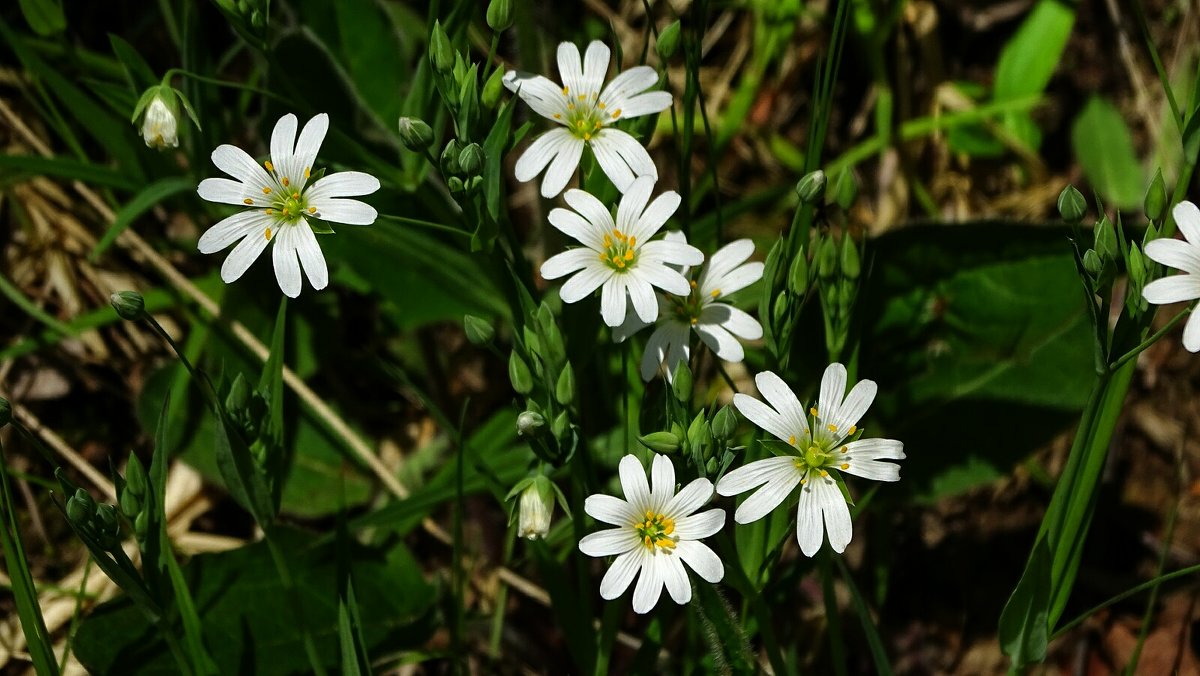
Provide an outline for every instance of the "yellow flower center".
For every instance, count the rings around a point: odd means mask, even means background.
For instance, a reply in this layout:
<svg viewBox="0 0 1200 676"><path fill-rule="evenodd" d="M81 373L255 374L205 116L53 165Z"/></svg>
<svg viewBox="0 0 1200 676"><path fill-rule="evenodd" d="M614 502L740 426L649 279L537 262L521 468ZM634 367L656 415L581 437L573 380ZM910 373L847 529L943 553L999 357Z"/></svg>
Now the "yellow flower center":
<svg viewBox="0 0 1200 676"><path fill-rule="evenodd" d="M562 121L573 135L585 141L590 141L597 132L605 126L614 122L621 116L621 109L608 110L605 104L599 101L599 93L574 93L567 87L563 87L562 92L566 106L565 112L552 115L557 120Z"/></svg>
<svg viewBox="0 0 1200 676"><path fill-rule="evenodd" d="M632 268L636 261L636 236L629 236L617 229L613 229L610 234L605 235L602 242L605 249L598 258L615 271L624 272Z"/></svg>
<svg viewBox="0 0 1200 676"><path fill-rule="evenodd" d="M678 538L673 536L675 525L674 521L663 514L647 510L644 515L644 520L634 525L645 547L651 551L664 550L669 552L675 548Z"/></svg>

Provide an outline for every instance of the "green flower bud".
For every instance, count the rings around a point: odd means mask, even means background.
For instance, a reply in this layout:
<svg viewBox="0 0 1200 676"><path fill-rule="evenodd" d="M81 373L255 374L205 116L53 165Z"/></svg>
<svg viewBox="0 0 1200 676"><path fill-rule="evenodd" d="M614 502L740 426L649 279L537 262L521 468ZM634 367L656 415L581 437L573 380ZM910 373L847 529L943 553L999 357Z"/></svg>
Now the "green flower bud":
<svg viewBox="0 0 1200 676"><path fill-rule="evenodd" d="M449 73L454 68L455 60L455 51L447 35L438 21L435 21L430 40L430 56L432 64L437 71L444 74Z"/></svg>
<svg viewBox="0 0 1200 676"><path fill-rule="evenodd" d="M482 168L485 158L483 150L477 143L470 143L460 153L458 159L458 163L463 173L470 175L477 175Z"/></svg>
<svg viewBox="0 0 1200 676"><path fill-rule="evenodd" d="M1142 242L1142 248L1144 249L1147 243L1156 239L1159 237L1159 230L1153 222L1147 225Z"/></svg>
<svg viewBox="0 0 1200 676"><path fill-rule="evenodd" d="M659 34L656 44L656 50L660 57L664 61L668 60L674 55L677 50L679 42L681 29L680 21L676 20L663 29Z"/></svg>
<svg viewBox="0 0 1200 676"><path fill-rule="evenodd" d="M858 249L854 239L847 234L844 234L842 241L841 261L840 262L842 274L847 278L852 280L857 279L860 273L860 259Z"/></svg>
<svg viewBox="0 0 1200 676"><path fill-rule="evenodd" d="M252 392L249 384L240 371L235 377L228 392L225 403L226 410L232 414L235 418L242 418L248 411L252 396Z"/></svg>
<svg viewBox="0 0 1200 676"><path fill-rule="evenodd" d="M794 257L789 267L788 276L788 290L797 296L801 296L807 291L809 283L809 267L806 252L802 246Z"/></svg>
<svg viewBox="0 0 1200 676"><path fill-rule="evenodd" d="M126 491L131 492L141 498L147 494L148 482L148 478L144 467L136 455L131 454L128 461L125 474L125 485Z"/></svg>
<svg viewBox="0 0 1200 676"><path fill-rule="evenodd" d="M543 475L539 475L521 492L518 505L518 535L529 540L542 539L547 535L552 520L555 496L554 488L549 479Z"/></svg>
<svg viewBox="0 0 1200 676"><path fill-rule="evenodd" d="M510 355L508 371L511 383L515 391L520 394L525 395L532 391L533 387L533 378L528 366L515 350Z"/></svg>
<svg viewBox="0 0 1200 676"><path fill-rule="evenodd" d="M707 475L712 475L716 473L717 469L717 461L716 457L710 457L707 461L705 465L705 471Z"/></svg>
<svg viewBox="0 0 1200 676"><path fill-rule="evenodd" d="M1104 262L1094 249L1089 249L1084 252L1083 259L1083 266L1088 275L1094 280L1098 280L1104 269Z"/></svg>
<svg viewBox="0 0 1200 676"><path fill-rule="evenodd" d="M531 410L526 410L519 414L516 423L516 428L519 435L525 438L535 438L540 435L546 424L545 419L539 412Z"/></svg>
<svg viewBox="0 0 1200 676"><path fill-rule="evenodd" d="M90 505L87 503L92 499L88 495L86 500L80 497L81 488L76 494L67 500L66 507L67 515L70 521L78 527L82 527L89 524L94 508L94 504Z"/></svg>
<svg viewBox="0 0 1200 676"><path fill-rule="evenodd" d="M816 170L806 175L800 179L795 188L800 200L804 204L818 204L824 199L827 182L826 174L821 170Z"/></svg>
<svg viewBox="0 0 1200 676"><path fill-rule="evenodd" d="M134 519L134 530L136 538L140 541L145 540L148 530L148 511L141 511Z"/></svg>
<svg viewBox="0 0 1200 676"><path fill-rule="evenodd" d="M456 176L450 176L447 180L447 186L451 193L455 193L455 194L464 192L466 187L462 179Z"/></svg>
<svg viewBox="0 0 1200 676"><path fill-rule="evenodd" d="M719 440L728 440L732 438L736 432L738 422L736 414L730 405L725 405L716 414L713 418L711 425L712 433L715 438Z"/></svg>
<svg viewBox="0 0 1200 676"><path fill-rule="evenodd" d="M96 534L101 546L110 551L120 546L120 534L121 526L117 509L113 505L105 503L97 506L96 511L96 519L94 523L96 527Z"/></svg>
<svg viewBox="0 0 1200 676"><path fill-rule="evenodd" d="M511 26L512 22L512 4L511 0L492 0L489 4L486 13L486 19L487 23L492 30L496 32L502 32Z"/></svg>
<svg viewBox="0 0 1200 676"><path fill-rule="evenodd" d="M10 423L13 417L11 404L7 399L0 397L0 428Z"/></svg>
<svg viewBox="0 0 1200 676"><path fill-rule="evenodd" d="M545 362L552 367L564 363L566 358L565 347L562 335L549 304L543 301L536 312L537 330L543 340L539 341L539 352Z"/></svg>
<svg viewBox="0 0 1200 676"><path fill-rule="evenodd" d="M439 165L444 175L449 176L458 176L463 174L462 166L459 161L463 148L456 139L451 139L444 148L439 159Z"/></svg>
<svg viewBox="0 0 1200 676"><path fill-rule="evenodd" d="M140 498L130 490L122 491L118 501L121 513L131 519L135 518L141 511L142 504Z"/></svg>
<svg viewBox="0 0 1200 676"><path fill-rule="evenodd" d="M690 448L694 451L699 451L703 454L711 446L712 436L708 422L705 417L703 412L700 412L693 420L688 429L687 436L687 440Z"/></svg>
<svg viewBox="0 0 1200 676"><path fill-rule="evenodd" d="M114 293L110 295L110 303L118 315L123 319L131 321L136 321L142 319L144 315L144 299L139 293L127 290Z"/></svg>
<svg viewBox="0 0 1200 676"><path fill-rule="evenodd" d="M638 437L640 443L651 450L662 453L672 453L679 449L680 445L680 439L676 434L666 431L659 431Z"/></svg>
<svg viewBox="0 0 1200 676"><path fill-rule="evenodd" d="M559 412L552 424L551 431L555 438L562 444L566 441L570 427L570 422L566 410Z"/></svg>
<svg viewBox="0 0 1200 676"><path fill-rule="evenodd" d="M400 117L398 123L399 132L402 142L408 150L415 152L423 152L432 146L434 139L433 131L429 125L419 118L407 117Z"/></svg>
<svg viewBox="0 0 1200 676"><path fill-rule="evenodd" d="M858 188L857 181L850 170L844 168L838 175L834 182L834 188L831 196L827 194L827 198L831 197L844 211L848 211L856 200L858 192Z"/></svg>
<svg viewBox="0 0 1200 676"><path fill-rule="evenodd" d="M1147 218L1152 221L1157 221L1161 219L1168 199L1161 169L1157 170L1154 178L1146 194L1144 202L1144 211Z"/></svg>
<svg viewBox="0 0 1200 676"><path fill-rule="evenodd" d="M824 281L828 281L834 278L837 274L838 262L838 249L831 236L826 236L822 238L817 255L817 265L819 277Z"/></svg>
<svg viewBox="0 0 1200 676"><path fill-rule="evenodd" d="M1131 244L1129 253L1128 270L1129 279L1132 287L1130 295L1141 298L1141 291L1144 287L1148 270L1141 252L1136 244Z"/></svg>
<svg viewBox="0 0 1200 676"><path fill-rule="evenodd" d="M498 67L488 79L484 85L480 95L480 99L484 106L490 109L494 109L499 102L504 89L503 84L504 69Z"/></svg>
<svg viewBox="0 0 1200 676"><path fill-rule="evenodd" d="M561 405L566 406L570 405L574 399L575 389L575 379L573 369L570 363L566 362L557 380L555 392L556 401Z"/></svg>
<svg viewBox="0 0 1200 676"><path fill-rule="evenodd" d="M671 381L674 395L677 400L683 403L690 402L693 389L693 383L692 374L686 361L681 360L675 367Z"/></svg>
<svg viewBox="0 0 1200 676"><path fill-rule="evenodd" d="M494 337L495 332L491 323L485 319L469 314L465 314L463 321L464 331L468 340L474 345L479 346L483 346L491 343Z"/></svg>
<svg viewBox="0 0 1200 676"><path fill-rule="evenodd" d="M1067 185L1060 194L1057 201L1057 207L1061 217L1066 221L1074 223L1080 221L1086 212L1086 202L1082 194L1071 185Z"/></svg>
<svg viewBox="0 0 1200 676"><path fill-rule="evenodd" d="M1117 252L1118 242L1114 225L1105 216L1095 225L1095 249L1097 253L1103 261L1112 261L1117 257L1118 251Z"/></svg>
<svg viewBox="0 0 1200 676"><path fill-rule="evenodd" d="M776 296L772 310L772 319L773 325L778 326L782 324L787 314L789 306L789 300L786 290L781 290Z"/></svg>

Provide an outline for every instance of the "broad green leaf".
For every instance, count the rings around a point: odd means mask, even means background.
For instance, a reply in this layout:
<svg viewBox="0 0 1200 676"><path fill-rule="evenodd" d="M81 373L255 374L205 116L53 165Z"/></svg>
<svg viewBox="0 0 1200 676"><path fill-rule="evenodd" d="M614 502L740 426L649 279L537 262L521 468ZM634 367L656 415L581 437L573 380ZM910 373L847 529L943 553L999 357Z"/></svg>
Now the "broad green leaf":
<svg viewBox="0 0 1200 676"><path fill-rule="evenodd" d="M1048 611L1050 592L1050 554L1045 538L1039 538L1020 580L1006 604L1000 618L999 629L999 639L1002 651L1012 659L1013 667L1018 670L1033 662L1043 660L1046 654L1049 634Z"/></svg>
<svg viewBox="0 0 1200 676"><path fill-rule="evenodd" d="M143 90L159 83L159 79L136 48L119 36L110 32L109 37L113 52L122 65L131 89L135 96L141 94Z"/></svg>
<svg viewBox="0 0 1200 676"><path fill-rule="evenodd" d="M1144 174L1134 150L1131 134L1120 114L1111 104L1098 97L1092 97L1074 122L1071 132L1072 145L1078 160L1088 180L1106 202L1123 209L1133 209L1142 207L1145 188L1149 183Z"/></svg>
<svg viewBox="0 0 1200 676"><path fill-rule="evenodd" d="M297 673L310 671L300 632L265 541L228 552L194 557L183 571L201 613L202 627L220 673ZM419 564L402 545L383 550L353 545L351 578L357 591L364 639L373 655L423 645L432 630L430 613L435 599L435 590L425 581ZM174 663L158 634L124 597L102 605L80 624L75 643L78 659L94 674L144 674L175 673ZM286 557L300 604L324 666L335 670L339 664L336 564L335 543L312 546L310 535L296 531L276 530L273 536Z"/></svg>
<svg viewBox="0 0 1200 676"><path fill-rule="evenodd" d="M997 65L993 97L995 101L1013 100L1043 92L1058 66L1072 30L1075 16L1074 8L1057 0L1039 0L1011 40L1005 45ZM1015 112L1004 115L1004 126L1033 150L1040 146L1041 134L1027 112Z"/></svg>
<svg viewBox="0 0 1200 676"><path fill-rule="evenodd" d="M129 201L117 212L113 222L91 252L90 259L94 261L115 241L117 237L141 215L164 200L176 194L195 189L195 183L190 177L181 176L161 179L147 186Z"/></svg>
<svg viewBox="0 0 1200 676"><path fill-rule="evenodd" d="M0 154L0 176L7 178L12 174L22 174L30 176L43 176L73 180L78 180L86 184L132 191L137 185L136 181L107 167L66 157L57 157L45 158L37 156L5 154Z"/></svg>
<svg viewBox="0 0 1200 676"><path fill-rule="evenodd" d="M66 27L66 20L62 5L61 0L19 0L19 6L27 21L34 32L43 37L48 37L62 32Z"/></svg>

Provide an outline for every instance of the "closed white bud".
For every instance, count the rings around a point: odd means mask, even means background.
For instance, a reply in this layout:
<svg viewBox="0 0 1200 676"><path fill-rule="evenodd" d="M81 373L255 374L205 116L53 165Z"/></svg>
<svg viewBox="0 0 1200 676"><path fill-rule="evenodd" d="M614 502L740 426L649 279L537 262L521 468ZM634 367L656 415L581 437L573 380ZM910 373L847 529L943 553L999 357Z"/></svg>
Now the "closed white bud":
<svg viewBox="0 0 1200 676"><path fill-rule="evenodd" d="M147 105L142 120L142 136L147 146L159 150L168 147L174 148L178 146L178 124L177 107L173 101L168 101L160 94L156 94Z"/></svg>
<svg viewBox="0 0 1200 676"><path fill-rule="evenodd" d="M536 479L525 488L521 494L518 507L519 511L518 522L518 536L532 540L544 538L549 531L554 507L554 492L549 480L542 475Z"/></svg>

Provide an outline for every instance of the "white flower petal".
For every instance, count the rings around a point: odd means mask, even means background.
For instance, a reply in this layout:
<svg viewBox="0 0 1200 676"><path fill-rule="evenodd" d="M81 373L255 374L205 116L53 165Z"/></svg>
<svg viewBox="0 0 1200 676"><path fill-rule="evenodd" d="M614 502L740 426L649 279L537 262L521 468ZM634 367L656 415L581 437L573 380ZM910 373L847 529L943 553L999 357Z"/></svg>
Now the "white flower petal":
<svg viewBox="0 0 1200 676"><path fill-rule="evenodd" d="M653 505L652 509L658 513L663 513L675 494L675 470L672 462L667 456L657 453L653 455L651 470L651 500Z"/></svg>
<svg viewBox="0 0 1200 676"><path fill-rule="evenodd" d="M690 357L690 342L691 334L690 325L675 321L671 321L666 324L669 330L668 339L668 347L665 366L666 379L669 383L673 383L673 375L679 364L684 362L688 362Z"/></svg>
<svg viewBox="0 0 1200 676"><path fill-rule="evenodd" d="M564 284L559 291L560 298L565 303L574 303L588 296L610 279L615 273L610 269L596 260L596 264L584 268Z"/></svg>
<svg viewBox="0 0 1200 676"><path fill-rule="evenodd" d="M845 464L849 466L844 468L839 467L840 471L846 474L850 474L867 479L878 481L894 482L900 480L900 466L896 464L877 460L861 460L845 459Z"/></svg>
<svg viewBox="0 0 1200 676"><path fill-rule="evenodd" d="M563 42L558 45L557 52L557 60L561 82L569 89L568 96L575 96L586 93L583 87L583 73L581 57L578 48L573 43Z"/></svg>
<svg viewBox="0 0 1200 676"><path fill-rule="evenodd" d="M720 530L725 522L725 511L721 509L714 509L676 520L675 533L681 540L698 540L711 536Z"/></svg>
<svg viewBox="0 0 1200 676"><path fill-rule="evenodd" d="M810 483L815 484L812 490L821 509L828 538L832 550L837 553L843 553L852 538L852 524L849 508L841 491L834 480L827 478L814 478Z"/></svg>
<svg viewBox="0 0 1200 676"><path fill-rule="evenodd" d="M605 324L611 327L619 326L624 320L627 306L626 299L626 282L622 275L612 274L601 288L601 314Z"/></svg>
<svg viewBox="0 0 1200 676"><path fill-rule="evenodd" d="M755 398L745 394L737 393L732 400L736 409L752 423L783 441L788 442L790 438L801 439L807 434L807 428L797 428L789 417L782 415L773 408ZM741 468L733 473L741 471L747 468ZM717 483L719 492L721 484Z"/></svg>
<svg viewBox="0 0 1200 676"><path fill-rule="evenodd" d="M602 141L599 132L589 143L597 162L604 173L618 190L622 192L627 191L637 176L618 151L616 145Z"/></svg>
<svg viewBox="0 0 1200 676"><path fill-rule="evenodd" d="M648 324L656 321L659 315L659 305L651 284L647 281L636 279L630 279L626 286L636 314L640 319Z"/></svg>
<svg viewBox="0 0 1200 676"><path fill-rule="evenodd" d="M749 239L740 239L723 246L709 258L708 264L701 276L701 286L703 287L706 283L716 287L726 286L721 282L722 278L750 257L754 251L753 241Z"/></svg>
<svg viewBox="0 0 1200 676"><path fill-rule="evenodd" d="M622 324L612 329L612 335L614 342L621 343L633 335L650 325L650 324L641 320L636 313L628 313Z"/></svg>
<svg viewBox="0 0 1200 676"><path fill-rule="evenodd" d="M298 127L298 118L293 114L289 113L282 116L277 122L273 130L270 143L271 160L277 176L286 176L291 177L292 173L289 168L292 163L295 148L296 134Z"/></svg>
<svg viewBox="0 0 1200 676"><path fill-rule="evenodd" d="M836 418L846 390L847 372L845 366L840 363L833 363L826 368L823 374L819 394L817 415L824 421L831 421Z"/></svg>
<svg viewBox="0 0 1200 676"><path fill-rule="evenodd" d="M662 228L670 217L675 213L681 202L680 196L675 191L667 191L656 198L645 210L637 220L630 233L643 241L648 240ZM686 242L678 242L682 246L686 246ZM638 180L646 180L645 176Z"/></svg>
<svg viewBox="0 0 1200 676"><path fill-rule="evenodd" d="M201 181L197 189L198 196L210 202L242 206L269 206L269 200L261 200L264 196L261 191L250 187L241 182L222 178L209 178ZM245 199L251 199L251 205L246 204Z"/></svg>
<svg viewBox="0 0 1200 676"><path fill-rule="evenodd" d="M586 267L596 260L596 253L590 249L582 247L568 250L551 257L544 262L540 269L541 276L545 279L550 280L563 277Z"/></svg>
<svg viewBox="0 0 1200 676"><path fill-rule="evenodd" d="M274 187L275 182L259 164L243 150L233 145L225 144L219 146L212 152L211 159L216 167L227 174L247 184L254 191L261 194L263 187Z"/></svg>
<svg viewBox="0 0 1200 676"><path fill-rule="evenodd" d="M233 249L222 264L221 273L222 280L227 283L231 283L239 279L250 266L256 260L266 247L269 241L265 236L265 232L261 235L256 232L243 238L239 244Z"/></svg>
<svg viewBox="0 0 1200 676"><path fill-rule="evenodd" d="M640 366L640 373L644 381L649 382L658 372L669 346L670 330L666 325L661 325L653 332L647 342ZM640 319L636 318L636 312L629 316L640 323ZM626 325L630 321L627 317Z"/></svg>
<svg viewBox="0 0 1200 676"><path fill-rule="evenodd" d="M329 116L325 113L315 115L309 120L301 131L296 143L294 155L287 168L287 177L302 190L308 180L306 170L311 171L329 127ZM378 181L372 177L375 187L363 192L345 193L346 196L368 194L378 189ZM342 172L357 174L361 172Z"/></svg>
<svg viewBox="0 0 1200 676"><path fill-rule="evenodd" d="M701 313L699 321L701 325L708 324L718 325L738 337L747 340L756 340L762 337L762 328L758 321L745 312L730 305L719 303L713 303L704 307Z"/></svg>
<svg viewBox="0 0 1200 676"><path fill-rule="evenodd" d="M574 175L580 161L585 144L583 140L568 135L567 139L563 142L560 150L551 162L543 178L541 189L542 196L548 199L556 196L563 191Z"/></svg>
<svg viewBox="0 0 1200 676"><path fill-rule="evenodd" d="M799 483L802 477L801 471L793 465L790 472L785 473L780 472L778 478L773 478L740 504L735 512L734 518L737 523L744 524L753 522L764 517L786 500Z"/></svg>
<svg viewBox="0 0 1200 676"><path fill-rule="evenodd" d="M636 513L640 514L650 507L651 494L645 471L642 465L635 455L627 454L619 462L618 471L625 499L632 507Z"/></svg>
<svg viewBox="0 0 1200 676"><path fill-rule="evenodd" d="M284 294L295 299L300 294L302 286L300 265L297 257L296 242L298 228L308 226L284 225L274 237L274 245L272 254L274 270L279 285Z"/></svg>
<svg viewBox="0 0 1200 676"><path fill-rule="evenodd" d="M703 296L711 296L714 291L718 291L718 296L727 296L743 289L762 278L764 270L764 264L760 262L751 262L736 268L718 278L702 279L700 285Z"/></svg>
<svg viewBox="0 0 1200 676"><path fill-rule="evenodd" d="M670 596L679 605L685 604L691 600L691 585L681 559L676 554L659 556L665 565L661 566L665 585Z"/></svg>
<svg viewBox="0 0 1200 676"><path fill-rule="evenodd" d="M757 388L767 401L782 417L786 425L787 435L783 436L777 435L781 440L788 441L788 437L795 435L798 439L808 435L807 415L795 394L779 376L769 371L764 371L756 375L755 380Z"/></svg>
<svg viewBox="0 0 1200 676"><path fill-rule="evenodd" d="M666 91L656 91L628 97L621 106L621 118L632 118L661 112L671 106L673 98L671 93Z"/></svg>
<svg viewBox="0 0 1200 676"><path fill-rule="evenodd" d="M634 590L632 608L638 614L648 613L657 603L660 597L664 583L665 572L664 568L670 564L666 560L670 555L660 554L644 555L641 574Z"/></svg>
<svg viewBox="0 0 1200 676"><path fill-rule="evenodd" d="M632 136L626 132L613 128L604 128L597 132L591 140L594 149L598 145L602 145L612 149L628 166L636 176L649 176L657 180L658 176L657 169L645 148ZM609 174L610 179L615 178Z"/></svg>
<svg viewBox="0 0 1200 676"><path fill-rule="evenodd" d="M736 338L718 324L712 324L698 323L694 328L704 342L720 360L731 362L741 362L744 357L744 350Z"/></svg>
<svg viewBox="0 0 1200 676"><path fill-rule="evenodd" d="M584 505L584 511L595 519L602 522L615 525L628 525L638 520L642 515L631 505L626 501L616 497L603 494L595 494L586 498Z"/></svg>
<svg viewBox="0 0 1200 676"><path fill-rule="evenodd" d="M646 177L636 178L622 196L619 203L616 218L616 225L617 229L628 235L636 236L639 241L648 239L638 230L638 222L648 202L655 184L654 178Z"/></svg>
<svg viewBox="0 0 1200 676"><path fill-rule="evenodd" d="M600 596L606 600L613 600L620 596L628 587L638 573L646 557L646 549L640 548L617 556L601 581Z"/></svg>
<svg viewBox="0 0 1200 676"><path fill-rule="evenodd" d="M838 433L844 436L851 427L857 425L872 403L877 393L877 385L874 381L864 379L855 384L843 402L838 406L835 418L830 420L826 419L828 423L838 428Z"/></svg>
<svg viewBox="0 0 1200 676"><path fill-rule="evenodd" d="M869 438L850 442L843 447L847 449L847 457L876 460L887 459L900 460L906 458L903 448L903 443L897 440L877 438Z"/></svg>
<svg viewBox="0 0 1200 676"><path fill-rule="evenodd" d="M274 219L257 210L249 210L236 213L220 221L205 231L199 239L197 246L200 253L209 254L217 252L227 247L234 242L248 236L257 236L264 239L265 229L269 227L274 223Z"/></svg>
<svg viewBox="0 0 1200 676"><path fill-rule="evenodd" d="M333 199L329 198L309 200L309 205L317 210L312 216L328 222L356 225L370 225L374 223L378 216L376 209L362 201L346 198Z"/></svg>
<svg viewBox="0 0 1200 676"><path fill-rule="evenodd" d="M714 492L713 485L708 479L701 477L690 482L671 498L664 508L663 513L668 517L675 520L678 528L678 522L705 505L711 498Z"/></svg>
<svg viewBox="0 0 1200 676"><path fill-rule="evenodd" d="M676 295L686 296L690 289L687 279L674 270L652 259L648 260L644 258L637 260L636 266L632 271L638 279L655 287Z"/></svg>
<svg viewBox="0 0 1200 676"><path fill-rule="evenodd" d="M658 83L659 76L655 69L649 66L638 66L618 74L604 89L599 99L606 104L606 108L610 110L621 109L627 99L642 92ZM620 116L625 117L623 109Z"/></svg>
<svg viewBox="0 0 1200 676"><path fill-rule="evenodd" d="M562 124L566 124L562 117L566 104L560 86L556 85L546 77L515 71L507 71L503 78L503 83L506 88L515 93L538 114ZM555 113L561 117L555 118Z"/></svg>
<svg viewBox="0 0 1200 676"><path fill-rule="evenodd" d="M724 568L720 559L713 550L702 542L687 540L681 540L676 546L675 555L680 557L685 563L703 579L710 583L717 583L723 578Z"/></svg>
<svg viewBox="0 0 1200 676"><path fill-rule="evenodd" d="M310 201L330 198L353 197L371 194L380 189L380 183L377 178L367 173L355 171L345 171L326 175L314 183L305 192L306 198ZM305 132L309 131L307 126Z"/></svg>
<svg viewBox="0 0 1200 676"><path fill-rule="evenodd" d="M1200 273L1200 245L1173 239L1159 239L1146 243L1145 254L1153 260L1164 265L1194 274Z"/></svg>
<svg viewBox="0 0 1200 676"><path fill-rule="evenodd" d="M717 483L715 489L717 493L723 496L733 496L756 488L773 480L781 480L786 474L795 473L794 458L788 457L772 457L749 463L724 475Z"/></svg>
<svg viewBox="0 0 1200 676"><path fill-rule="evenodd" d="M1194 353L1200 351L1200 313L1193 313L1186 321L1182 340L1183 344L1188 351Z"/></svg>
<svg viewBox="0 0 1200 676"><path fill-rule="evenodd" d="M567 204L591 224L600 238L609 233L615 226L613 219L608 207L601 202L596 197L585 191L571 188L564 193L564 198Z"/></svg>
<svg viewBox="0 0 1200 676"><path fill-rule="evenodd" d="M581 552L589 556L598 557L623 554L642 546L636 531L628 525L620 528L606 529L586 535L579 542L578 547Z"/></svg>
<svg viewBox="0 0 1200 676"><path fill-rule="evenodd" d="M600 94L608 68L610 59L610 50L606 44L597 40L591 42L588 46L584 57L582 87L583 92L596 95Z"/></svg>
<svg viewBox="0 0 1200 676"><path fill-rule="evenodd" d="M554 208L550 213L548 219L553 226L570 237L580 242L595 252L603 252L605 248L603 244L603 235L607 233L607 229L601 229L575 211L561 208ZM568 190L566 194L568 195L580 191Z"/></svg>
<svg viewBox="0 0 1200 676"><path fill-rule="evenodd" d="M1182 201L1173 207L1172 214L1180 231L1189 242L1200 245L1200 207L1189 201Z"/></svg>
<svg viewBox="0 0 1200 676"><path fill-rule="evenodd" d="M678 242L663 239L651 241L640 247L638 254L643 261L655 261L668 264L685 265L696 265L703 262L703 253L696 247ZM678 295L687 295L691 291L690 283L686 291L678 293Z"/></svg>
<svg viewBox="0 0 1200 676"><path fill-rule="evenodd" d="M521 182L527 182L537 177L558 154L576 139L565 129L557 128L545 133L534 140L517 161L514 166L514 177Z"/></svg>
<svg viewBox="0 0 1200 676"><path fill-rule="evenodd" d="M1200 275L1179 274L1152 281L1143 288L1143 296L1150 303L1159 305L1194 300L1200 297Z"/></svg>
<svg viewBox="0 0 1200 676"><path fill-rule="evenodd" d="M329 278L327 264L314 232L303 219L295 228L297 232L294 237L296 249L301 265L312 287L316 290L324 289L328 284Z"/></svg>

